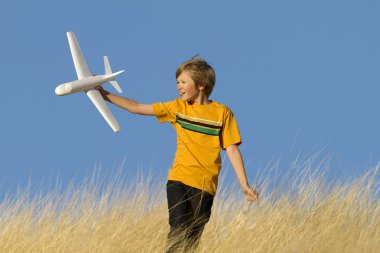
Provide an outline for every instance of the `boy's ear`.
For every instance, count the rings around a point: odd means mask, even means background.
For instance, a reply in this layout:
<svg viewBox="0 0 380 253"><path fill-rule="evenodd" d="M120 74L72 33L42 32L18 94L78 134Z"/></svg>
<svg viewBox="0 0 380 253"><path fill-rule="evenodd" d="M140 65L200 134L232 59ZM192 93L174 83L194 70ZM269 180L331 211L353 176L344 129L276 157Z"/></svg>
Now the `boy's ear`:
<svg viewBox="0 0 380 253"><path fill-rule="evenodd" d="M199 90L205 90L205 85L203 84L199 84L198 87Z"/></svg>

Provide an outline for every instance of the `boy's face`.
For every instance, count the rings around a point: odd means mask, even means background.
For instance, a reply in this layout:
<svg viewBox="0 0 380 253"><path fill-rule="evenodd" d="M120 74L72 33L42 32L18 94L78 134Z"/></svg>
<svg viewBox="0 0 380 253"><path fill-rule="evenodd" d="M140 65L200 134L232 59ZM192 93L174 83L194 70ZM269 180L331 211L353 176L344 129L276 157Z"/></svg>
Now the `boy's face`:
<svg viewBox="0 0 380 253"><path fill-rule="evenodd" d="M202 86L197 87L193 80L190 76L186 71L184 71L178 76L177 81L177 89L181 98L182 101L187 101L198 102L200 98L201 90L203 90Z"/></svg>

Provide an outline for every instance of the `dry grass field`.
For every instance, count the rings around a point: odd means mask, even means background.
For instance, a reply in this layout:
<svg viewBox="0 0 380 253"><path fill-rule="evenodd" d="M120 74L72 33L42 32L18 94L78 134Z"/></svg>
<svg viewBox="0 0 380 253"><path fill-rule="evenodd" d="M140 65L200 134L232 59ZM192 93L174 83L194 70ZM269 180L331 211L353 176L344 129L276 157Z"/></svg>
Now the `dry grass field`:
<svg viewBox="0 0 380 253"><path fill-rule="evenodd" d="M326 183L323 173L312 173L313 168L306 166L301 169L293 171L291 177L284 177L276 187L271 186L269 177L260 179L261 198L259 202L249 203L244 201L241 195L237 194L233 187L223 185L215 200L212 217L205 230L197 252L351 252L380 252L380 204L378 196L376 177L377 168L372 169L365 175L355 180L345 182ZM164 252L168 228L164 181L157 183L153 177L146 178L140 177L133 183L126 183L120 177L102 184L97 176L88 179L80 185L68 187L63 190L58 186L47 193L31 194L26 190L5 198L0 205L0 252L14 253L39 252L110 252Z"/></svg>

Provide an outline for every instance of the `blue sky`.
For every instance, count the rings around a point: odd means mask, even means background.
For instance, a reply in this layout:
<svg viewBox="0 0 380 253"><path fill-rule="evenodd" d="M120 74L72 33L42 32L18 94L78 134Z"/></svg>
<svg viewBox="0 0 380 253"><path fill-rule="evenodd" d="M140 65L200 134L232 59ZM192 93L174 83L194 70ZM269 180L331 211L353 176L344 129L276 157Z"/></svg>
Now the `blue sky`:
<svg viewBox="0 0 380 253"><path fill-rule="evenodd" d="M270 164L280 159L280 170L286 170L298 154L305 159L322 150L321 157L331 156L331 168L339 177L361 174L380 161L380 122L378 101L380 92L380 35L378 31L380 20L380 3L376 1L138 1L69 1L7 1L1 4L0 15L1 38L0 43L2 82L0 96L0 181L3 191L11 191L30 182L34 185L60 177L63 182L78 178L100 166L105 170L117 169L123 162L125 171L134 171L138 168L166 173L174 156L176 138L175 133L169 124L159 124L154 117L137 116L110 105L123 130L118 134L114 134L84 93L58 98L53 91L58 84L74 80L76 76L66 36L67 31L75 31L91 72L95 74L104 74L103 55L108 55L113 70L127 70L117 79L125 95L144 104L175 99L178 95L176 90L175 71L179 64L198 53L216 69L217 83L211 99L228 105L235 113L243 139L242 149L250 178ZM112 87L106 83L105 88L112 91Z"/></svg>

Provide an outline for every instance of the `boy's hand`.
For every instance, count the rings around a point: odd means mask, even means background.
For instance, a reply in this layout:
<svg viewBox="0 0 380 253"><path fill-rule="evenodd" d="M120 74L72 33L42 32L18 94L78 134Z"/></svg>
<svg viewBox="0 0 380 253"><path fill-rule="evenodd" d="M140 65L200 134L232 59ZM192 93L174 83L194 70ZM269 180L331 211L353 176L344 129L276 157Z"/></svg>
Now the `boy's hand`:
<svg viewBox="0 0 380 253"><path fill-rule="evenodd" d="M98 86L94 88L97 89L100 93L104 99L107 99L107 95L110 93L108 92L101 87L102 86Z"/></svg>
<svg viewBox="0 0 380 253"><path fill-rule="evenodd" d="M97 89L101 94L105 92L105 91L101 86L98 86L94 88Z"/></svg>
<svg viewBox="0 0 380 253"><path fill-rule="evenodd" d="M251 186L248 186L243 189L243 193L245 194L247 200L250 201L255 201L259 198L259 194L255 189L250 187Z"/></svg>

